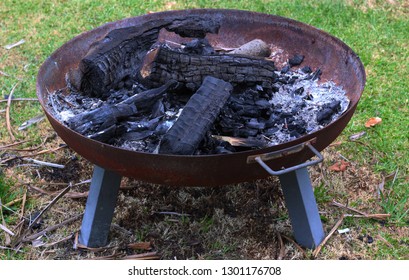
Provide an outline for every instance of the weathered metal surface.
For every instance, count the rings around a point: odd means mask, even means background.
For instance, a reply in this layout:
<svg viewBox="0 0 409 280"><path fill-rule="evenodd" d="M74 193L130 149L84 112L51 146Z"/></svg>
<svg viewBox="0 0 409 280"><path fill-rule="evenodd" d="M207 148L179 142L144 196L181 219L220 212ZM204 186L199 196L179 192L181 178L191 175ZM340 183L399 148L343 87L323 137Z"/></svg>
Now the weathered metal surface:
<svg viewBox="0 0 409 280"><path fill-rule="evenodd" d="M287 18L253 12L234 10L224 10L200 9L194 10L172 11L150 14L109 23L75 37L57 50L44 62L39 71L37 79L37 95L48 119L60 137L75 151L91 162L121 175L149 182L171 185L194 185L199 186L222 185L268 177L268 173L256 163L247 164L248 156L281 150L316 138L315 148L320 151L329 145L343 130L353 115L364 88L366 78L364 68L357 55L342 41L316 28ZM47 103L47 96L58 89L66 86L65 77L69 70L78 66L79 61L87 52L91 44L115 28L137 26L157 18L171 19L190 15L196 15L216 18L221 21L221 27L218 34L209 34L207 38L211 44L221 47L237 47L256 38L261 39L278 51L275 59L283 61L297 54L305 55L303 65L322 69L321 81L332 80L344 88L350 100L350 106L338 120L316 132L282 144L267 148L230 154L199 156L185 156L154 154L131 151L108 145L85 137L66 127L51 115ZM275 170L301 163L313 156L313 152L304 149L301 151L266 163ZM184 39L175 34L165 31L161 33L160 38L180 42Z"/></svg>

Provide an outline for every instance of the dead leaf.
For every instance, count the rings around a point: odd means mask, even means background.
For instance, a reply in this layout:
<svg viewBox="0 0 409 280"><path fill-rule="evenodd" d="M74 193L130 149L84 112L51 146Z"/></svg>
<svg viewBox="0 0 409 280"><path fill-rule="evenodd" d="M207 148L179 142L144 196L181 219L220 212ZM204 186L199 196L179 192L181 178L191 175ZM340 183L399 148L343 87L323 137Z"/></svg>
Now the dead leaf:
<svg viewBox="0 0 409 280"><path fill-rule="evenodd" d="M336 163L329 167L329 169L330 171L341 172L346 170L351 164L349 162L342 160L341 161Z"/></svg>
<svg viewBox="0 0 409 280"><path fill-rule="evenodd" d="M365 127L370 128L368 127L372 127L382 122L382 119L378 117L371 117L373 118L369 118L365 124Z"/></svg>

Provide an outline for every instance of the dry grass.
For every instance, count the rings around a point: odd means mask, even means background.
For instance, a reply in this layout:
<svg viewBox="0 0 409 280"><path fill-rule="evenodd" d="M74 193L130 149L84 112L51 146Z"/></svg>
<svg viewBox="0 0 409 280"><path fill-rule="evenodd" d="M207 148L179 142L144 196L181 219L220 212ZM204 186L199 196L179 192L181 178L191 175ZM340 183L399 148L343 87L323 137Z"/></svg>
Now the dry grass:
<svg viewBox="0 0 409 280"><path fill-rule="evenodd" d="M122 182L110 235L110 242L104 250L95 251L84 248L75 248L75 235L80 229L80 219L46 234L34 243L30 242L23 243L21 248L25 253L0 252L3 258L45 259L76 259L111 258L120 259L130 255L156 251L155 257L166 259L313 259L311 250L300 249L287 239L283 237L284 249L282 249L278 235L292 238L292 233L278 180L273 178L234 185L215 187L185 187L179 188L149 184L125 178ZM341 203L351 205L366 213L381 213L376 190L381 178L365 166L351 162L351 166L344 172L330 172L327 167L341 158L336 147L327 148L324 154L326 158L325 163L310 170L314 186L319 186L320 191L316 194L325 229L327 233L343 213L349 212L331 205L331 199L335 197ZM25 213L26 217L44 208L54 196L69 184L74 184L91 178L92 166L69 149L64 148L44 155L42 159L66 165L64 169L24 166L22 161L17 159L10 162L4 170L7 176L14 177L22 188L27 189L30 205ZM372 252L379 245L393 246L383 236L393 234L395 239L404 238L408 230L395 231L396 227L384 223L372 222L370 232L361 225L357 218L346 218L340 228L350 227L350 233L333 235L317 257L319 259L370 259ZM60 200L45 214L40 228L33 230L30 234L43 230L50 226L55 225L83 212L86 200L85 196L74 199L67 196ZM58 137L51 137L53 133L47 122L39 124L40 131L50 138L41 149L52 149L62 144ZM129 249L127 244L150 242L151 249ZM88 189L88 183L74 187L70 192L85 194ZM6 225L13 230L20 220L16 218ZM371 235L376 242L369 244L366 236ZM26 152L13 152L23 156ZM40 192L32 187L42 188Z"/></svg>
<svg viewBox="0 0 409 280"><path fill-rule="evenodd" d="M8 94L15 82L19 81L15 97L35 97L35 74L42 61L58 46L73 36L108 21L152 11L193 8L212 3L214 7L246 9L278 14L307 22L343 38L354 47L364 61L368 79L368 86L355 116L345 133L359 131L364 119L378 113L391 116L379 130L372 130L366 140L371 147L346 141L341 144L325 149L325 163L310 169L312 179L325 231L329 232L343 214L351 212L331 205L332 199L367 213L385 213L377 190L387 175L378 170L396 170L396 166L402 166L397 181L408 182L407 168L399 164L407 153L399 149L399 139L391 136L402 134L408 103L395 101L406 92L403 80L385 66L407 57L403 51L408 43L404 41L405 21L409 13L409 6L406 0L372 1L349 1L345 3L359 12L357 17L343 6L340 14L338 5L327 3L290 1L277 5L271 1L240 1L240 8L235 1L201 1L197 4L187 1L146 1L137 8L131 3L128 9L94 2L67 6L61 2L44 2L43 6L27 13L25 7L13 6L10 1L0 4L2 17L0 47L25 37L27 43L10 51L0 48L0 72L2 95ZM36 243L24 242L18 251L0 249L0 259L62 259L123 258L130 255L156 252L155 256L164 259L312 259L312 251L299 248L291 240L293 234L277 178L271 178L266 180L213 188L177 188L148 184L124 178L121 186L128 188L120 192L107 248L98 251L74 247L76 234L80 227L80 219L46 234ZM18 212L14 213L2 208L5 226L14 232L18 232L20 219L19 213L23 209L26 218L45 207L55 195L69 184L85 181L92 176L92 165L67 148L32 157L37 159L66 165L63 170L46 167L34 167L17 158L1 165L0 174L11 180L17 201L11 207ZM336 231L318 254L317 259L409 259L409 230L407 224L397 225L392 219L385 221L347 217L338 228L349 228L349 233L340 234ZM27 142L13 148L25 149L39 147L34 151L0 150L0 161L46 150L50 151L64 144L45 120L29 130L16 133L19 139L26 139ZM86 194L89 183L74 187L45 214L40 228L33 229L29 234L36 233L84 212L86 198L69 198L70 193ZM42 111L36 102L12 102L11 123L14 129L24 121ZM344 172L329 172L329 166L350 155L340 153L358 150L356 157L350 157L351 166ZM0 230L0 246L13 248L12 239ZM0 146L10 144L5 126L0 126ZM399 153L393 153L378 144L378 138L383 143L396 143ZM389 182L384 191L397 194L396 184ZM390 112L388 108L401 112L402 120ZM84 19L70 16L78 13L85 14ZM185 215L158 214L160 212L174 212ZM406 73L407 66L403 65L401 73ZM391 103L383 107L384 98ZM23 197L26 192L27 202L23 205ZM409 201L405 201L403 207L409 208ZM370 106L377 103L376 111ZM394 97L385 93L400 94ZM382 63L386 56L389 63ZM28 226L26 221L21 231ZM279 235L284 245L283 252ZM150 248L143 247L149 242ZM135 243L140 246L127 246Z"/></svg>

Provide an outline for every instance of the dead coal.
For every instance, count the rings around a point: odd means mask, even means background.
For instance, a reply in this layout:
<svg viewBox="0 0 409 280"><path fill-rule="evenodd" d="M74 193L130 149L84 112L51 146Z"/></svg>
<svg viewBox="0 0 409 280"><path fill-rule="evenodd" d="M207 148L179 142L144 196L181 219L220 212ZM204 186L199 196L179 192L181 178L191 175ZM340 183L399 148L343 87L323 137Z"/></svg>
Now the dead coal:
<svg viewBox="0 0 409 280"><path fill-rule="evenodd" d="M78 68L70 70L67 74L67 87L49 95L49 105L56 118L71 129L91 139L135 151L154 153L192 155L220 154L267 147L287 142L319 130L334 121L348 108L349 102L344 90L331 81L320 84L321 69L312 70L309 66L295 68L303 63L305 55L295 54L280 71L276 68L273 60L264 58L272 53L268 44L257 38L231 51L217 51L202 34L218 32L219 24L218 20L209 25L204 18L189 17L177 22L158 21L139 29L131 28L117 29L108 33L106 38L94 43L87 54L82 59ZM164 42L159 40L159 31L163 29L191 38L184 43Z"/></svg>
<svg viewBox="0 0 409 280"><path fill-rule="evenodd" d="M285 74L280 71L275 72L279 78L271 89L266 89L259 85L245 87L236 85L215 118L190 154L213 154L230 153L250 149L257 149L284 143L321 129L338 118L348 108L349 102L343 89L332 82L319 83L319 76L322 70L310 71L305 67L299 70L288 70ZM169 84L158 88L148 89L143 84L135 84L129 89L123 88L117 91L111 90L106 99L87 97L79 92L72 91L66 96L61 90L50 96L50 104L54 109L54 115L66 125L90 138L130 150L153 153L158 152L160 144L167 132L173 127L180 117L192 96L191 92L173 92ZM146 92L153 93L141 108L129 106L122 112L120 107L130 99L135 99L138 95L141 100ZM103 122L91 119L95 111L104 112ZM194 119L194 113L187 118Z"/></svg>

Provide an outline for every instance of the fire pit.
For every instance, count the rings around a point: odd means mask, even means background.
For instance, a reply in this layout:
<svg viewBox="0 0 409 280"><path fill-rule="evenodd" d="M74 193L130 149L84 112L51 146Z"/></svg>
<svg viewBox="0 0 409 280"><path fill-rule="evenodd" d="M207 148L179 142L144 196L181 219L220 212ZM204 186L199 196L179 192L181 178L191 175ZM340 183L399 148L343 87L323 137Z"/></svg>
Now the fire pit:
<svg viewBox="0 0 409 280"><path fill-rule="evenodd" d="M180 186L199 186L222 185L254 180L273 175L279 175L293 227L295 237L299 243L307 247L317 246L324 236L308 173L306 167L323 160L319 152L330 144L343 130L354 113L365 84L365 72L357 55L341 41L315 28L296 21L276 16L237 10L213 10L207 9L164 12L145 15L106 24L76 37L54 52L41 66L37 79L37 94L48 119L60 137L74 150L95 165L93 179L84 217L80 241L89 247L99 247L106 243L121 176L131 177L148 182ZM304 64L314 69L321 69L322 74L320 82L332 81L344 89L349 100L349 106L338 119L319 130L284 143L268 147L227 154L207 155L181 155L159 154L129 150L103 143L82 135L69 128L52 114L52 110L48 102L50 95L67 86L66 78L73 69L77 69L81 61L95 42L105 37L110 31L139 26L145 28L153 22L161 21L165 24L173 24L191 16L206 20L217 20L220 25L219 32L205 36L210 44L228 48L237 47L256 38L261 39L272 47L276 54L273 58L278 64L298 54L305 54ZM181 37L171 32L160 32L159 38L174 42L180 42ZM306 161L315 155L319 156L317 160Z"/></svg>

